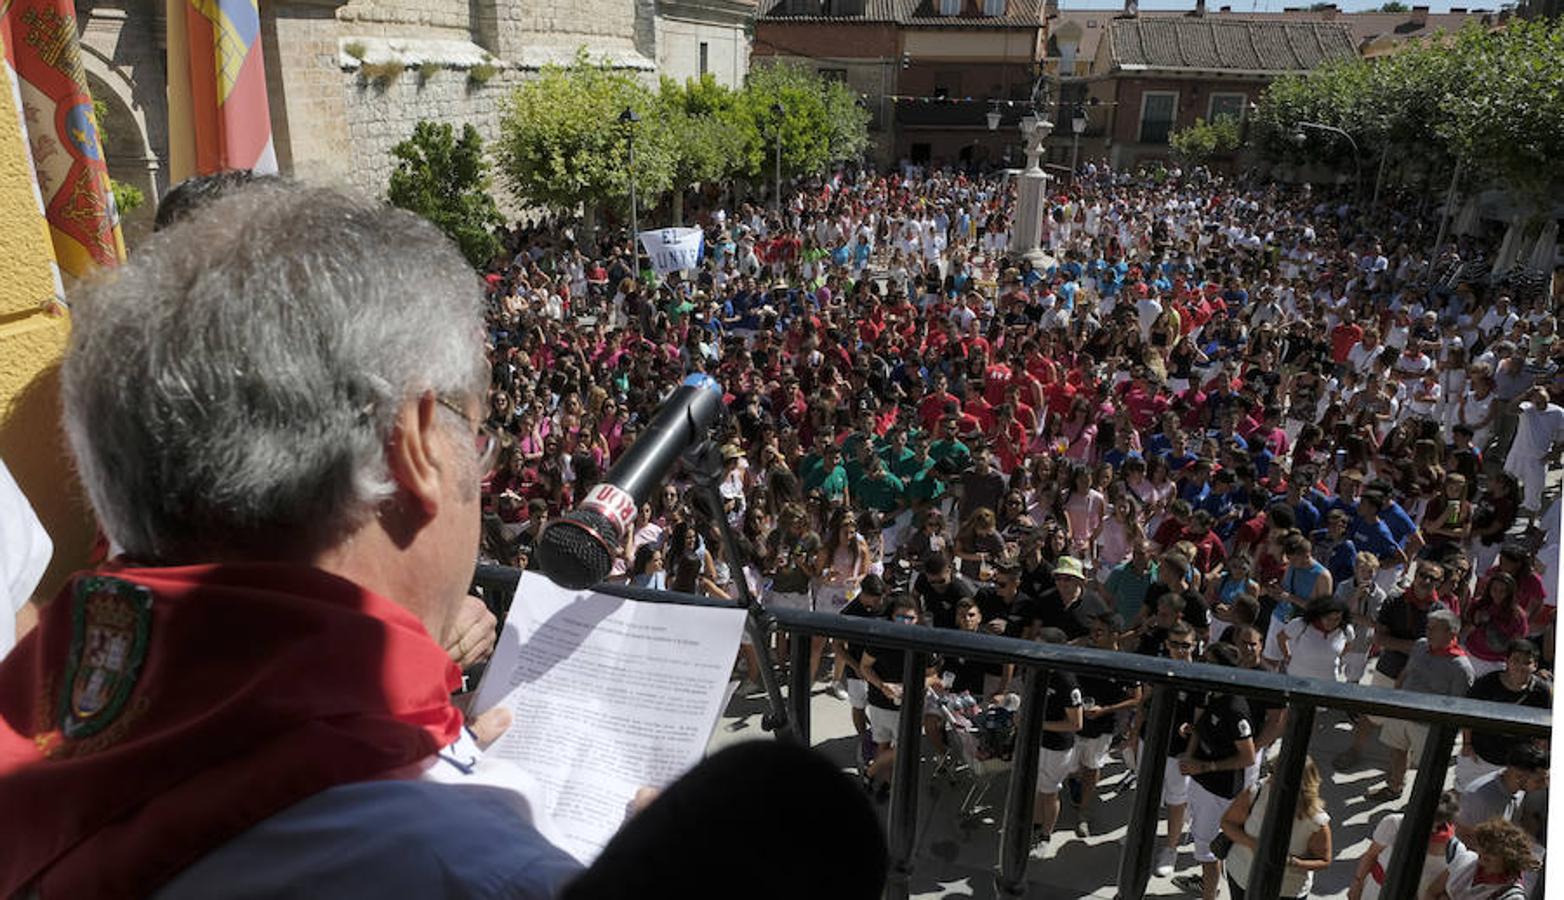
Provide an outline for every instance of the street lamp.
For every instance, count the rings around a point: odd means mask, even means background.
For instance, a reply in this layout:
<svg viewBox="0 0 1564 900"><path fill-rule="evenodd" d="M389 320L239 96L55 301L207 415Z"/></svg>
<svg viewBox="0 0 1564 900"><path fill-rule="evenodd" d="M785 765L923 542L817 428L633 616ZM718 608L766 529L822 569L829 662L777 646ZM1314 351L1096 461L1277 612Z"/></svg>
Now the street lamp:
<svg viewBox="0 0 1564 900"><path fill-rule="evenodd" d="M1350 134L1341 128L1316 122L1300 121L1295 124L1296 131L1293 136L1294 143L1301 147L1308 141L1303 129L1313 129L1338 135L1346 140L1352 148L1355 169L1354 192L1354 197L1358 198L1361 192L1361 154L1358 146Z"/></svg>
<svg viewBox="0 0 1564 900"><path fill-rule="evenodd" d="M1088 126L1087 114L1084 105L1077 103L1074 109L1071 125L1073 134L1071 165L1072 179L1077 171L1079 145L1080 137Z"/></svg>
<svg viewBox="0 0 1564 900"><path fill-rule="evenodd" d="M639 272L638 257L638 216L635 180L635 163L633 139L634 135L634 126L641 120L631 107L626 107L618 117L619 122L626 127L630 221L630 232L632 260L632 266Z"/></svg>
<svg viewBox="0 0 1564 900"><path fill-rule="evenodd" d="M1002 115L999 109L998 101L995 100L986 115L986 123L989 131L996 131L1001 123Z"/></svg>
<svg viewBox="0 0 1564 900"><path fill-rule="evenodd" d="M780 102L774 102L769 109L776 121L775 148L775 202L778 215L780 216L782 211L781 183L782 125L786 107Z"/></svg>

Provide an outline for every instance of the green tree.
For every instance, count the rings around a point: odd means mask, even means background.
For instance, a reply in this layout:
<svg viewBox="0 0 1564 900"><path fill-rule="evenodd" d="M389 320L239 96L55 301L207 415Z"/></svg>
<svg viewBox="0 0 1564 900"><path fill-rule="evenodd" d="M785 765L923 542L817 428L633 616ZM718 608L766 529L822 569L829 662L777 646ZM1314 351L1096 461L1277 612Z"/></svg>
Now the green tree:
<svg viewBox="0 0 1564 900"><path fill-rule="evenodd" d="M1198 117L1192 126L1173 132L1169 137L1170 146L1178 157L1188 162L1198 164L1216 157L1228 156L1236 151L1242 142L1239 121L1231 116L1221 116L1210 123Z"/></svg>
<svg viewBox="0 0 1564 900"><path fill-rule="evenodd" d="M1293 139L1299 121L1312 121L1340 128L1352 135L1362 152L1365 174L1376 166L1421 172L1428 178L1459 163L1468 174L1497 180L1538 201L1564 190L1564 172L1557 163L1564 153L1564 24L1557 20L1515 21L1496 31L1472 23L1453 35L1438 34L1373 60L1350 60L1329 64L1305 75L1281 77L1268 85L1251 128L1251 141L1269 159L1292 162L1317 162L1344 169L1353 165L1348 142L1311 132L1301 144Z"/></svg>
<svg viewBox="0 0 1564 900"><path fill-rule="evenodd" d="M119 215L123 216L145 204L145 193L135 186L110 177L110 188ZM94 118L101 147L107 152L109 141L108 133L105 125L108 109L107 103L100 99L93 99Z"/></svg>
<svg viewBox="0 0 1564 900"><path fill-rule="evenodd" d="M1404 13L1408 12L1410 8L1406 3L1400 2L1400 0L1390 0L1381 5L1378 11L1382 13Z"/></svg>
<svg viewBox="0 0 1564 900"><path fill-rule="evenodd" d="M867 146L868 112L857 105L856 99L841 82L826 79L803 67L791 64L773 64L752 68L743 90L737 95L733 117L746 141L738 170L745 177L768 180L776 176L776 143L780 131L782 177L794 177L822 172L833 162L854 158ZM773 110L780 103L781 115Z"/></svg>
<svg viewBox="0 0 1564 900"><path fill-rule="evenodd" d="M465 125L458 139L451 124L418 121L411 137L397 144L390 153L398 162L389 179L388 202L428 219L458 246L464 257L476 268L487 265L500 250L500 243L492 230L504 222L489 191L490 180L481 137L472 124Z"/></svg>
<svg viewBox="0 0 1564 900"><path fill-rule="evenodd" d="M1437 127L1463 165L1507 183L1540 207L1564 192L1564 77L1564 19L1512 20L1503 30L1491 31L1475 25L1466 26L1444 51L1457 61L1456 87L1443 98L1444 115Z"/></svg>
<svg viewBox="0 0 1564 900"><path fill-rule="evenodd" d="M633 133L635 182L639 198L650 200L667 191L673 182L675 153L666 118L657 111L657 98L631 74L591 61L583 48L570 66L546 66L537 77L520 83L502 105L497 159L505 183L521 202L571 213L580 208L589 234L593 229L598 211L605 206L627 208L631 166L627 164L627 144ZM626 108L633 109L642 121L632 125L621 124L620 115Z"/></svg>
<svg viewBox="0 0 1564 900"><path fill-rule="evenodd" d="M675 224L682 224L684 193L691 185L723 182L732 176L746 143L742 130L735 125L733 113L735 101L734 92L717 82L714 76L708 73L681 83L665 77L661 80L657 110L672 137L673 172L672 177L672 217Z"/></svg>

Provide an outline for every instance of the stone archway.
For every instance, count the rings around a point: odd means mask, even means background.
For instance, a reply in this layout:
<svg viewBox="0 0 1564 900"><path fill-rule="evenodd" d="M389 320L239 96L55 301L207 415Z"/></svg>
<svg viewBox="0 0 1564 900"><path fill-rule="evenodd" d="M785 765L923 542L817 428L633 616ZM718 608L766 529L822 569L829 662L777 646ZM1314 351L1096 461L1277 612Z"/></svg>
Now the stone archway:
<svg viewBox="0 0 1564 900"><path fill-rule="evenodd" d="M111 177L118 181L134 186L142 192L144 200L140 207L122 215L122 228L129 244L149 233L160 193L158 178L160 167L157 157L151 152L143 120L114 88L112 81L97 75L89 64L87 68L88 87L103 116L100 128L103 135L105 160Z"/></svg>
<svg viewBox="0 0 1564 900"><path fill-rule="evenodd" d="M158 200L166 188L166 91L157 36L160 26L147 12L151 5L133 0L122 3L79 3L78 14L82 30L81 56L90 92L104 112L105 158L111 177L140 189L145 198L142 207L123 216L122 225L127 243L132 245L150 232Z"/></svg>

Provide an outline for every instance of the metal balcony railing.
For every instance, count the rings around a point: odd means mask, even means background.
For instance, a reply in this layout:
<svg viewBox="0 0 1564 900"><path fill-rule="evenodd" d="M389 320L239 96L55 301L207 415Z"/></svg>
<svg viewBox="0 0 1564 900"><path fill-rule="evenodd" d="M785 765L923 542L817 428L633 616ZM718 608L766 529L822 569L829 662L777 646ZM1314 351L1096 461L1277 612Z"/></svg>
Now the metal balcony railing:
<svg viewBox="0 0 1564 900"><path fill-rule="evenodd" d="M1418 768L1381 897L1413 897L1458 729L1467 728L1525 738L1550 738L1552 712L1533 708L1169 660L1123 652L1054 644L830 614L776 608L766 613L777 629L797 634L845 639L864 645L906 650L903 684L919 684L933 653L1017 665L1023 682L1015 748L1002 823L996 878L1001 893L1020 897L1026 890L1034 796L1043 719L1042 701L1048 673L1052 669L1137 681L1151 688L1132 809L1120 857L1117 882L1119 900L1142 900L1151 874L1164 770L1178 691L1215 691L1287 706L1289 714L1281 752L1271 777L1275 780L1249 882L1249 897L1278 896L1298 794L1318 709L1329 709L1429 724L1420 759L1446 761L1446 766L1425 763ZM891 862L888 897L907 897L912 870L919 797L919 752L904 752L895 757L887 828ZM786 711L797 737L809 743L810 640L794 640ZM479 565L473 582L502 622L521 572L512 568ZM603 584L595 590L637 601L726 606L731 603L690 595ZM910 702L902 704L897 745L915 749L922 739L922 703ZM1532 898L1541 898L1544 881L1539 877Z"/></svg>

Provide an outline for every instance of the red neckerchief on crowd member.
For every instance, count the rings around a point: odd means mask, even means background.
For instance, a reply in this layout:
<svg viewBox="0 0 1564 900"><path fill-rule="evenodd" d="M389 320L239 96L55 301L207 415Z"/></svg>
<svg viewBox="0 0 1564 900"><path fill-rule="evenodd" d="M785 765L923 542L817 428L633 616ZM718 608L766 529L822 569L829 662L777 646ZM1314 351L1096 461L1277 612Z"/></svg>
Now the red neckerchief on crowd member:
<svg viewBox="0 0 1564 900"><path fill-rule="evenodd" d="M1434 656L1449 657L1454 658L1468 655L1466 650L1461 647L1458 641L1453 638L1444 648L1435 648L1430 645L1429 650L1430 655Z"/></svg>
<svg viewBox="0 0 1564 900"><path fill-rule="evenodd" d="M1472 883L1474 885L1508 885L1521 883L1520 875L1513 875L1503 872L1487 873L1479 866L1474 873Z"/></svg>
<svg viewBox="0 0 1564 900"><path fill-rule="evenodd" d="M30 884L46 899L148 895L214 848L281 810L336 785L368 780L427 758L458 737L463 719L448 697L460 685L460 672L415 616L399 605L338 577L307 567L251 564L152 568L107 567L76 575L0 667L0 809L15 826L0 857L0 896L11 896Z"/></svg>
<svg viewBox="0 0 1564 900"><path fill-rule="evenodd" d="M1452 823L1445 823L1433 829L1428 842L1429 856L1447 844L1454 835L1454 828ZM1376 859L1372 866L1370 874L1377 884L1383 885L1387 876L1385 871L1380 861Z"/></svg>

